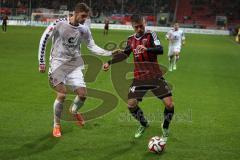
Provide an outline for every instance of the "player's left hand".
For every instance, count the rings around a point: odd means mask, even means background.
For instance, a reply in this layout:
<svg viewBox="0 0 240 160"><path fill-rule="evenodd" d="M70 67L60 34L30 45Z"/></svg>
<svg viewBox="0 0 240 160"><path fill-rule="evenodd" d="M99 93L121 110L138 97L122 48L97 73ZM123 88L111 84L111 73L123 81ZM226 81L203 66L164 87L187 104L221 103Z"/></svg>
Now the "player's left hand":
<svg viewBox="0 0 240 160"><path fill-rule="evenodd" d="M147 49L144 45L138 45L137 48L137 50L141 53L145 52Z"/></svg>

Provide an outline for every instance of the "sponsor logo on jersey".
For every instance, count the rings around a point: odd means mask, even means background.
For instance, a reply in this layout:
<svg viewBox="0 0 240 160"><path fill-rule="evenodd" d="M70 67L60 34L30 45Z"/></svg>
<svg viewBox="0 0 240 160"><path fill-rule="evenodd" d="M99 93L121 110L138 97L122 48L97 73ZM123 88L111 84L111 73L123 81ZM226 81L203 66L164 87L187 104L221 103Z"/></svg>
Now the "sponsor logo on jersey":
<svg viewBox="0 0 240 160"><path fill-rule="evenodd" d="M75 37L71 37L66 40L63 44L65 46L69 48L73 48L77 46L78 45L77 41L78 43L78 37L77 36Z"/></svg>

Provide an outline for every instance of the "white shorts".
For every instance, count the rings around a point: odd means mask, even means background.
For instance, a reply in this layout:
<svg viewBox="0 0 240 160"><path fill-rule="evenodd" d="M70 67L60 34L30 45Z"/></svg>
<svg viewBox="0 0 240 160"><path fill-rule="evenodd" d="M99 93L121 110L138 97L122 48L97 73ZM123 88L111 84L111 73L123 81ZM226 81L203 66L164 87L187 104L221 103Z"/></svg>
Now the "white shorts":
<svg viewBox="0 0 240 160"><path fill-rule="evenodd" d="M65 84L66 86L71 88L73 91L80 87L86 87L86 82L85 84L83 73L82 74L83 67L81 66L75 67L77 66L61 65L59 68L59 65L56 65L56 62L54 66L52 65L49 69L49 79L50 85L54 87L61 83Z"/></svg>
<svg viewBox="0 0 240 160"><path fill-rule="evenodd" d="M181 49L181 46L169 46L168 55L169 57L174 55L176 52L179 53L180 53Z"/></svg>

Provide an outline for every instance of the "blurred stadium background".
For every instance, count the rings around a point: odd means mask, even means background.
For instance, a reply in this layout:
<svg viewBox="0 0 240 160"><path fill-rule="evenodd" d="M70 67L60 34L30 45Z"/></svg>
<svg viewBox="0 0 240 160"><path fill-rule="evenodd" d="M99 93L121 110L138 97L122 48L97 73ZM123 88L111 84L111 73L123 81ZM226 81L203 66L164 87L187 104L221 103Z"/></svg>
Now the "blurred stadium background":
<svg viewBox="0 0 240 160"><path fill-rule="evenodd" d="M57 17L57 15L66 14L73 10L74 6L77 2L84 2L92 8L92 12L91 19L92 23L103 23L106 16L110 19L110 23L119 24L130 24L130 15L135 13L145 15L148 25L153 26L170 26L173 21L178 21L181 25L181 27L194 28L217 29L227 30L231 31L231 34L236 34L238 26L240 23L240 0L227 0L229 1L221 0L113 0L79 0L51 0L53 1L45 0L0 0L0 15L7 14L10 20L16 20L19 24L23 21L37 21L46 22L51 21ZM32 13L39 14L36 16Z"/></svg>

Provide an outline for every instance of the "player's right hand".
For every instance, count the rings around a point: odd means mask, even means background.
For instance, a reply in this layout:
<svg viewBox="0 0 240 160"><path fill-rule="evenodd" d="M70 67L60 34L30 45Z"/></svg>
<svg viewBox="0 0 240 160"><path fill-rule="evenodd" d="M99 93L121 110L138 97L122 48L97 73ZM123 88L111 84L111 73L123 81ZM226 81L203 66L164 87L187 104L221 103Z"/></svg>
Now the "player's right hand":
<svg viewBox="0 0 240 160"><path fill-rule="evenodd" d="M41 73L45 73L46 69L46 65L44 64L40 64L39 67L39 72Z"/></svg>
<svg viewBox="0 0 240 160"><path fill-rule="evenodd" d="M109 63L105 63L104 65L103 63L103 69L104 71L108 71L110 67Z"/></svg>
<svg viewBox="0 0 240 160"><path fill-rule="evenodd" d="M185 45L185 41L183 41L182 44L183 47Z"/></svg>

